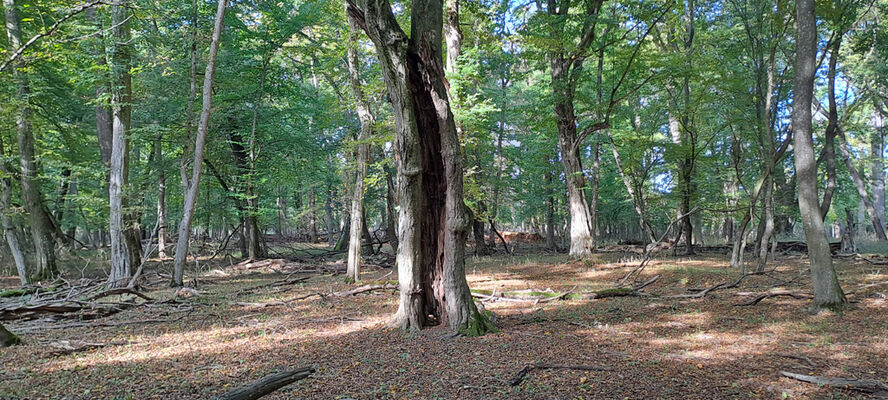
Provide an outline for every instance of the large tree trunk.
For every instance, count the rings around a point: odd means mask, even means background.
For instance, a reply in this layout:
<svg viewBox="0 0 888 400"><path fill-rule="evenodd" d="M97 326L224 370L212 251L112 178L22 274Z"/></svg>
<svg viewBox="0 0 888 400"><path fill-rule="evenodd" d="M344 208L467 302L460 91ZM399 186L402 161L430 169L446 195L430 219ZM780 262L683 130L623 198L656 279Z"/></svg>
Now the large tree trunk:
<svg viewBox="0 0 888 400"><path fill-rule="evenodd" d="M109 192L110 214L109 230L111 241L111 269L109 277L109 286L114 287L126 286L131 276L133 266L129 251L129 242L126 238L127 225L125 219L127 202L124 191L127 186L129 153L128 136L131 118L131 87L129 42L130 32L128 17L129 9L126 1L112 8L112 34L114 42L111 61L111 67L114 84L112 92L112 139L109 182Z"/></svg>
<svg viewBox="0 0 888 400"><path fill-rule="evenodd" d="M188 248L192 220L197 199L203 163L203 155L212 107L212 87L216 61L223 28L225 11L228 0L219 0L214 29L210 46L203 87L203 104L195 141L192 177L187 189L183 211L183 217L179 225L177 243L174 261L174 271L172 285L177 286L183 286L184 269Z"/></svg>
<svg viewBox="0 0 888 400"><path fill-rule="evenodd" d="M348 16L349 34L349 41L347 49L347 62L350 86L354 99L354 106L360 121L360 133L357 139L357 144L355 166L355 184L352 189L350 234L349 247L347 253L347 264L346 281L353 282L360 281L360 276L362 245L362 229L365 229L364 193L370 149L369 141L372 135L374 119L364 93L360 76L361 65L358 51L359 27L352 16Z"/></svg>
<svg viewBox="0 0 888 400"><path fill-rule="evenodd" d="M30 221L32 239L37 257L37 279L51 278L58 274L55 254L53 233L56 229L48 212L44 205L39 183L37 179L38 175L38 167L35 157L35 143L30 120L32 111L29 103L30 90L28 74L23 70L24 64L20 58L14 65L13 76L17 93L17 97L21 104L17 105L15 114L18 144L20 156L20 175L22 198ZM14 0L3 0L10 52L15 52L22 47L22 36L17 6Z"/></svg>
<svg viewBox="0 0 888 400"><path fill-rule="evenodd" d="M570 223L570 245L569 256L579 258L590 256L594 250L595 246L592 223L592 217L589 205L586 199L585 190L587 180L582 166L573 100L575 85L571 80L569 66L571 61L557 55L552 58L551 65L552 82L554 95L554 111L556 116L559 144L568 192Z"/></svg>
<svg viewBox="0 0 888 400"><path fill-rule="evenodd" d="M487 318L476 309L465 276L465 242L470 222L467 209L463 201L463 181L462 158L446 88L441 52L443 13L442 3L435 0L419 0L412 3L410 38L402 31L387 0L359 0L359 9L352 4L348 7L375 44L396 121L400 211L398 265L401 304L394 320L396 327L413 330L429 325L442 324L453 330L472 335L481 335L493 329Z"/></svg>
<svg viewBox="0 0 888 400"><path fill-rule="evenodd" d="M6 153L2 134L0 134L0 172L3 176L0 179L0 223L2 227L5 239L13 259L20 279L21 285L26 285L30 283L30 277L28 273L23 251L18 238L18 228L12 217L12 182L13 170L5 163Z"/></svg>
<svg viewBox="0 0 888 400"><path fill-rule="evenodd" d="M842 310L847 306L847 301L838 281L832 262L829 244L826 237L817 191L817 171L812 138L813 131L811 110L816 69L815 61L817 50L817 33L814 0L797 0L796 5L796 43L795 72L793 92L792 121L794 131L794 143L795 165L797 175L799 208L804 228L814 289L814 309L827 308Z"/></svg>

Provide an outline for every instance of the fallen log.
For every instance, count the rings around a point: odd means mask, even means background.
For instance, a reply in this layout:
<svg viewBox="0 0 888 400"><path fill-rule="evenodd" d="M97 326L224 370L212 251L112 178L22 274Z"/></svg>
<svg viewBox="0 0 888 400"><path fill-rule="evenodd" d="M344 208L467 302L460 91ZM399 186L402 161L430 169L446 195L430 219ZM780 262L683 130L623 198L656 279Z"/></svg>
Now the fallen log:
<svg viewBox="0 0 888 400"><path fill-rule="evenodd" d="M875 380L861 380L854 378L836 378L799 374L786 371L779 371L783 376L805 382L814 384L859 391L879 396L888 396L888 384Z"/></svg>
<svg viewBox="0 0 888 400"><path fill-rule="evenodd" d="M305 367L297 369L284 371L268 375L252 382L244 386L234 389L214 398L214 400L251 400L258 399L296 381L307 378L316 371L314 367Z"/></svg>
<svg viewBox="0 0 888 400"><path fill-rule="evenodd" d="M613 371L613 369L604 367L583 365L559 365L551 364L538 363L527 365L518 372L509 382L510 386L517 386L521 384L529 373L535 370L550 370L554 369L561 370L599 371Z"/></svg>
<svg viewBox="0 0 888 400"><path fill-rule="evenodd" d="M22 316L46 313L65 313L78 311L83 309L83 307L79 305L67 304L46 304L44 305L38 305L14 307L0 309L0 320L7 320L20 318Z"/></svg>

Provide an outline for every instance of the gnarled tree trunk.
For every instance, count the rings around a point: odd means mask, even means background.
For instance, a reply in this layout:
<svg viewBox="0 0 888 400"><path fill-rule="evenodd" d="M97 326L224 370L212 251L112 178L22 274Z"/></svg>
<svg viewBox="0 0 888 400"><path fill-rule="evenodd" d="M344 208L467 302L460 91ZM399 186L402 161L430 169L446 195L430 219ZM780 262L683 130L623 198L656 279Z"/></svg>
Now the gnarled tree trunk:
<svg viewBox="0 0 888 400"><path fill-rule="evenodd" d="M454 122L449 103L442 63L442 41L443 3L435 0L419 0L412 3L410 38L402 31L387 0L360 0L356 3L349 3L348 9L375 44L396 121L399 195L400 202L399 245L397 261L399 275L400 305L394 322L397 327L413 330L440 323L465 334L480 335L493 329L486 317L477 310L465 278L465 243L470 221L463 199L463 180L462 159Z"/></svg>

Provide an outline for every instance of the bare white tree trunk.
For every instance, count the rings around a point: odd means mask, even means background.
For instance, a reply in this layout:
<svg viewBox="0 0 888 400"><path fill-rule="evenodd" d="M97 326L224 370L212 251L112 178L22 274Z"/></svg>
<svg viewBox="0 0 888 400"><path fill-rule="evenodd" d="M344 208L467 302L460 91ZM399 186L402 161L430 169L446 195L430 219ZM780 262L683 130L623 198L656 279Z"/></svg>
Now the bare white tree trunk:
<svg viewBox="0 0 888 400"><path fill-rule="evenodd" d="M192 167L192 176L185 195L185 201L183 209L183 217L179 225L177 242L174 263L174 271L172 285L177 286L183 286L185 260L187 255L190 236L191 225L198 194L203 162L203 155L212 108L212 88L218 51L220 44L222 31L224 27L224 17L228 0L219 0L215 22L204 79L203 92L203 103L195 141L194 154L194 159Z"/></svg>
<svg viewBox="0 0 888 400"><path fill-rule="evenodd" d="M364 202L365 182L370 149L369 141L372 134L374 119L364 94L360 77L361 66L358 51L358 43L359 27L352 16L348 16L349 32L349 41L347 49L347 62L349 74L349 81L361 127L360 133L357 139L357 152L354 181L351 205L351 218L349 238L349 246L347 254L347 265L346 280L352 282L360 281L360 277L362 242L362 230L365 226L364 215Z"/></svg>

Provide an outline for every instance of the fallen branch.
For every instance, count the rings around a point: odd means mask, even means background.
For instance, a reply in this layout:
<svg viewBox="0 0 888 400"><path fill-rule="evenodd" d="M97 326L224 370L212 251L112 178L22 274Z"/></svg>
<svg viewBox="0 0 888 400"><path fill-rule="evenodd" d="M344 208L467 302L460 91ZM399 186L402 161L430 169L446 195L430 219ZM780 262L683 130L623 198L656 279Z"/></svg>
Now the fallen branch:
<svg viewBox="0 0 888 400"><path fill-rule="evenodd" d="M339 292L335 292L331 294L331 296L342 297L352 296L363 293L368 292L379 290L397 290L399 287L395 284L381 284L377 285L367 285L363 286L353 289Z"/></svg>
<svg viewBox="0 0 888 400"><path fill-rule="evenodd" d="M118 288L114 289L107 290L91 297L86 300L89 301L93 301L102 298L114 295L131 294L139 297L149 301L155 300L143 294L130 288Z"/></svg>
<svg viewBox="0 0 888 400"><path fill-rule="evenodd" d="M296 381L307 378L316 371L314 367L304 367L297 369L280 372L268 375L239 388L234 389L214 398L214 400L251 400L258 399Z"/></svg>
<svg viewBox="0 0 888 400"><path fill-rule="evenodd" d="M861 380L854 378L834 378L819 376L806 375L784 371L779 371L783 376L805 382L820 385L860 391L880 396L888 396L888 385L880 381L874 380Z"/></svg>
<svg viewBox="0 0 888 400"><path fill-rule="evenodd" d="M670 222L663 233L656 242L646 245L642 260L639 265L630 271L619 280L620 286L625 285L631 277L640 275L643 270L645 269L652 257L653 250L662 242L663 242L668 235L675 224L679 221L699 211L699 207L696 207L687 213L679 216Z"/></svg>
<svg viewBox="0 0 888 400"><path fill-rule="evenodd" d="M582 297L588 299L598 299L614 297L637 296L643 295L640 290L652 284L660 279L661 275L655 275L654 277L638 285L631 287L621 287L606 289L586 294Z"/></svg>
<svg viewBox="0 0 888 400"><path fill-rule="evenodd" d="M888 281L884 281L880 282L872 283L868 284L864 284L856 287L850 291L845 294L847 295L853 295L860 291L860 290L868 288L881 286L886 285L888 285Z"/></svg>
<svg viewBox="0 0 888 400"><path fill-rule="evenodd" d="M518 372L509 382L510 386L517 386L521 384L529 373L535 370L552 370L550 369L567 370L594 371L613 371L613 369L603 367L582 365L559 365L538 363L527 365Z"/></svg>
<svg viewBox="0 0 888 400"><path fill-rule="evenodd" d="M57 355L62 355L104 347L108 345L107 343L97 343L78 341L61 340L59 341L50 342L49 346L58 349L52 352L52 354Z"/></svg>
<svg viewBox="0 0 888 400"><path fill-rule="evenodd" d="M780 290L778 291L772 291L758 294L757 296L750 300L742 303L736 304L734 306L750 306L758 304L761 301L768 298L786 296L798 299L809 299L814 296L808 293L796 292L785 290ZM753 293L742 292L737 295L749 295Z"/></svg>

